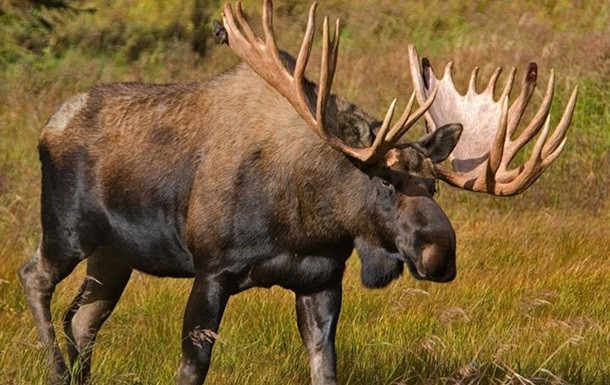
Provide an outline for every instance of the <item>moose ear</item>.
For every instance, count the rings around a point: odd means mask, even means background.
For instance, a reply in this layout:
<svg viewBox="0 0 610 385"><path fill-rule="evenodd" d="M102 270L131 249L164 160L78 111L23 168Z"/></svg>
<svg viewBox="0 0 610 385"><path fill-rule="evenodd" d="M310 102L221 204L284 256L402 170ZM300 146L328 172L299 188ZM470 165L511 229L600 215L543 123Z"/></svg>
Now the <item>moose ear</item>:
<svg viewBox="0 0 610 385"><path fill-rule="evenodd" d="M412 145L422 152L427 158L431 159L434 163L438 163L444 161L451 153L457 144L461 135L463 128L461 124L447 124L427 134Z"/></svg>
<svg viewBox="0 0 610 385"><path fill-rule="evenodd" d="M352 112L347 112L343 111L338 113L338 130L343 141L350 146L359 148L366 147L370 147L373 143L371 129L367 121L362 117Z"/></svg>

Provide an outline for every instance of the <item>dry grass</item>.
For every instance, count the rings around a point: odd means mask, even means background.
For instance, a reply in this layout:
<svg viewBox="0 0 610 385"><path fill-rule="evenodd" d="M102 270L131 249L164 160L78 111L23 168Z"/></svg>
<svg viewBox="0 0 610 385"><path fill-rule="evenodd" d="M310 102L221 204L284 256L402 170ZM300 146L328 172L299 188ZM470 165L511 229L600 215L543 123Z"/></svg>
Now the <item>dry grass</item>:
<svg viewBox="0 0 610 385"><path fill-rule="evenodd" d="M485 77L498 63L523 68L530 59L539 61L543 82L553 66L558 76L554 120L574 84L582 87L565 153L526 194L504 200L442 188L438 199L454 224L458 237L458 279L446 285L419 282L405 276L384 290L365 290L359 285L359 259L351 258L346 275L344 301L337 342L340 382L350 384L603 384L610 375L610 325L607 320L610 307L610 175L610 121L607 104L610 75L609 7L606 2L534 1L493 2L363 0L357 3L332 0L321 3L321 9L344 20L343 47L335 90L379 115L394 96L406 97L410 83L406 69L406 43L411 42L438 67L451 58L456 61L456 79L464 81L472 67L479 64ZM204 60L196 57L183 39L163 39L138 48L136 42L158 34L187 17L189 2L126 1L111 5L99 1L97 13L74 16L51 37L51 54L30 57L0 69L0 357L0 379L7 384L43 384L45 371L41 348L16 275L17 268L35 249L40 233L38 220L39 170L36 151L37 132L62 100L99 82L134 80L161 82L203 79L231 66L237 61L226 47L212 47ZM138 274L134 275L119 306L99 336L94 359L94 378L98 384L164 384L173 382L180 355L180 320L190 285L189 280L158 279ZM236 297L229 304L210 373L210 383L235 384L279 384L308 383L307 359L295 326L292 294L276 288L269 290L253 290ZM282 46L293 47L304 25L305 4L276 0ZM57 319L67 306L84 276L83 267L60 285L52 308ZM94 43L110 33L120 34L117 47ZM258 0L248 0L245 5L257 21Z"/></svg>

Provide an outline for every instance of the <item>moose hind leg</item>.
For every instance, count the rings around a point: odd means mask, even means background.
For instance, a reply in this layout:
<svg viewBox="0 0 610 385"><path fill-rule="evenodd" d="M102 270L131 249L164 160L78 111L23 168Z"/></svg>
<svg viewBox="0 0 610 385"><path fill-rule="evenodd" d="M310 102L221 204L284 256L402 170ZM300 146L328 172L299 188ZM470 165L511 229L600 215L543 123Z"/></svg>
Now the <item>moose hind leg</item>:
<svg viewBox="0 0 610 385"><path fill-rule="evenodd" d="M45 253L44 249L39 247L34 256L21 267L19 271L20 280L25 290L28 304L30 308L42 342L46 349L47 359L51 365L51 376L50 383L55 384L68 384L70 380L67 368L57 342L51 314L50 305L53 293L57 284L73 271L74 267L81 261L80 255L69 258L56 258Z"/></svg>
<svg viewBox="0 0 610 385"><path fill-rule="evenodd" d="M98 331L111 314L122 294L130 277L132 271L131 267L112 251L105 249L99 249L87 260L87 275L81 289L64 317L64 328L68 341L68 354L75 384L85 384L89 382L90 378L93 347Z"/></svg>

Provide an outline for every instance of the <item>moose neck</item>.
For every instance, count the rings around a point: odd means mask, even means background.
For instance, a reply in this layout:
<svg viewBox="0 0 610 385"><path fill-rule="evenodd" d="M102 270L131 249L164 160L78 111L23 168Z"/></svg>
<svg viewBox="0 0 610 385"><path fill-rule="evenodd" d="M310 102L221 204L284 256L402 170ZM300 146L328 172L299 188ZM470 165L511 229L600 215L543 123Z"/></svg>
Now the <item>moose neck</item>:
<svg viewBox="0 0 610 385"><path fill-rule="evenodd" d="M207 133L203 153L215 158L216 162L211 168L223 163L228 170L220 176L217 170L209 169L207 180L214 180L216 190L222 187L239 197L237 204L246 207L242 211L249 214L250 222L256 217L269 217L276 233L281 233L286 242L295 245L304 245L310 242L321 245L353 240L364 231L370 231L371 214L366 201L370 198L369 176L360 169L358 164L332 148L312 131L284 98L243 64L212 82L219 87L206 97L215 101L221 107L212 109L212 114L219 114L216 120L224 123L223 127ZM333 96L330 102L344 108L346 102ZM265 206L269 212L254 213L254 206ZM218 147L231 142L231 148ZM201 166L206 167L205 157ZM336 119L332 114L328 119ZM226 135L233 136L228 141Z"/></svg>

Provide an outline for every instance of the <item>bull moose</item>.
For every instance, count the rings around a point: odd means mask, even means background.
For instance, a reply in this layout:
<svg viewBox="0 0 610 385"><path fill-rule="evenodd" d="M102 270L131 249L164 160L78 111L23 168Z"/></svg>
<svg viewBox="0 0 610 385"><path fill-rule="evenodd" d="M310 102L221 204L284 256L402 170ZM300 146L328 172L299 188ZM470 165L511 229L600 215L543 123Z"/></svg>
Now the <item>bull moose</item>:
<svg viewBox="0 0 610 385"><path fill-rule="evenodd" d="M456 277L456 237L449 220L434 200L436 179L466 190L504 196L518 194L527 189L560 154L576 101L576 88L556 128L549 137L549 113L554 85L552 72L541 106L525 129L516 130L537 84L537 66L531 63L522 81L521 92L510 106L508 101L515 75L513 68L498 101L494 97L499 68L482 94L476 91L476 69L465 96L455 91L449 63L439 80L426 59L421 62L413 45L407 48L415 91L394 125L395 99L381 122L346 100L330 92L338 56L339 22L331 34L327 17L324 21L320 73L317 85L304 77L314 38L316 3L310 10L305 34L297 58L277 49L272 20L272 1L263 1L264 41L247 24L240 3L225 6L222 17L229 46L245 62L203 83L158 85L129 83L96 86L64 103L45 125L38 144L42 170L41 217L43 235L39 249L18 272L43 343L48 349L52 383L89 382L92 350L97 333L117 303L134 269L159 277L194 277L193 285L184 316L178 384L203 384L209 367L214 337L197 340L197 331L215 336L229 297L250 288L278 285L295 292L298 327L309 356L312 384L336 384L334 341L342 294L341 283L346 261L355 246L362 261L362 281L366 287L383 287L403 273L404 264L415 278L447 283ZM49 306L56 285L87 259L87 277L62 322L68 339L69 371L57 343ZM406 140L403 135L424 115L428 132L416 142ZM538 134L531 155L523 164L509 168L514 156ZM450 157L452 169L440 164ZM420 107L412 111L416 98Z"/></svg>

